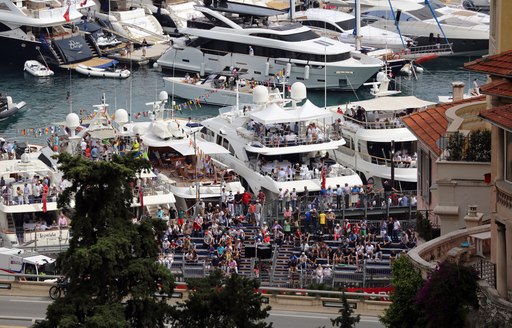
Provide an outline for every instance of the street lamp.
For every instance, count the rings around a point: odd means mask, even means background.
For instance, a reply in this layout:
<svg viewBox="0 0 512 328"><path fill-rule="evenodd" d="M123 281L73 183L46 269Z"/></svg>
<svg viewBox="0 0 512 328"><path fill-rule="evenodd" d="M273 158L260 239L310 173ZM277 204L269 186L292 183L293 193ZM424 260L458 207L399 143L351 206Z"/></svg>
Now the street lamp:
<svg viewBox="0 0 512 328"><path fill-rule="evenodd" d="M391 140L391 184L391 188L394 188L395 172L394 162L395 150L395 141L393 140Z"/></svg>

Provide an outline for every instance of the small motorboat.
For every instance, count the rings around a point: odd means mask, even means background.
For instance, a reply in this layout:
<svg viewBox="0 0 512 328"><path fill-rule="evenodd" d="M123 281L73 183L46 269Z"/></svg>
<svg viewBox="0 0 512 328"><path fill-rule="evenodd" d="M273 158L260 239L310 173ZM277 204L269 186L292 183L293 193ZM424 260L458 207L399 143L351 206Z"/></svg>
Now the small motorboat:
<svg viewBox="0 0 512 328"><path fill-rule="evenodd" d="M91 77L97 77L118 78L127 78L130 76L131 72L125 69L107 68L100 68L82 65L81 64L75 67L75 71L81 74Z"/></svg>
<svg viewBox="0 0 512 328"><path fill-rule="evenodd" d="M54 72L48 67L35 60L27 60L24 65L24 71L25 71L34 76L39 77L46 77L53 76Z"/></svg>
<svg viewBox="0 0 512 328"><path fill-rule="evenodd" d="M15 114L22 108L27 105L26 104L26 103L22 101L18 103L14 103L11 97L0 93L0 120L3 120Z"/></svg>

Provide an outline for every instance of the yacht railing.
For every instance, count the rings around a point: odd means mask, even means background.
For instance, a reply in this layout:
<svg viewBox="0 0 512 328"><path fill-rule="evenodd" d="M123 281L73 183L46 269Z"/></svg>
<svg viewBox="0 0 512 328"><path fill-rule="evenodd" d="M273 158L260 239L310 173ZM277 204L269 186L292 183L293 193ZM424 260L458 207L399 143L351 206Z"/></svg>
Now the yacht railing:
<svg viewBox="0 0 512 328"><path fill-rule="evenodd" d="M270 129L270 131L266 133L257 133L253 130L249 130L245 128L238 128L237 131L238 135L242 136L248 139L252 140L253 146L258 147L279 147L300 146L304 145L328 143L333 141L337 141L341 139L341 134L334 131L331 128L323 129L327 132L323 132L310 136L305 133L300 132L299 134L282 132Z"/></svg>
<svg viewBox="0 0 512 328"><path fill-rule="evenodd" d="M439 56L443 56L453 54L452 44L448 44L436 44L421 46L413 46L409 48L403 50L402 57L409 59L415 59L427 55L434 54Z"/></svg>
<svg viewBox="0 0 512 328"><path fill-rule="evenodd" d="M246 164L252 169L264 176L269 177L276 182L297 181L316 179L321 179L322 171L322 164L318 162L314 168L303 165L298 168L293 164L289 162L274 162L260 166L257 162L250 161ZM329 165L325 164L324 167L326 178L336 178L345 176L349 176L357 174L354 170L337 164L333 165ZM283 173L278 173L283 170Z"/></svg>
<svg viewBox="0 0 512 328"><path fill-rule="evenodd" d="M348 115L344 114L343 116L346 122L351 122L356 124L367 129L388 129L403 128L406 126L398 119L394 119L390 120L389 118L382 119L378 119L373 122L367 121L367 119L363 120L358 119Z"/></svg>

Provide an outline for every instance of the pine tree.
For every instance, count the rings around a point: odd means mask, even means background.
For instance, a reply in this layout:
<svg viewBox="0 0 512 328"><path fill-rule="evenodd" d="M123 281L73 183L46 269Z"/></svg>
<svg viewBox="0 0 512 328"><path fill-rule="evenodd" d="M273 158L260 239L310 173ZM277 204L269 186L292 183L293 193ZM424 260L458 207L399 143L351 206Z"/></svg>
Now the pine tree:
<svg viewBox="0 0 512 328"><path fill-rule="evenodd" d="M189 281L189 299L176 308L173 317L172 327L181 328L271 328L273 324L262 321L268 317L269 306L262 307L263 300L261 295L257 290L259 287L259 281L234 274L226 278L221 271L217 270L205 278L193 281Z"/></svg>
<svg viewBox="0 0 512 328"><path fill-rule="evenodd" d="M336 318L331 320L333 327L348 328L355 328L356 324L360 322L360 315L354 316L353 315L354 310L349 306L347 298L343 291L342 297L343 307L339 310L340 316Z"/></svg>
<svg viewBox="0 0 512 328"><path fill-rule="evenodd" d="M137 172L149 168L149 162L128 155L124 157L115 156L112 161L102 161L92 162L79 157L64 154L59 157L59 168L73 185L66 189L59 198L59 207L67 207L74 200L74 213L72 217L71 228L72 237L69 248L58 258L58 266L69 280L68 294L48 306L47 319L35 325L39 328L54 327L64 328L71 327L103 327L107 328L126 327L162 327L170 312L170 307L164 298L156 297L157 291L170 295L174 287L174 280L169 270L157 263L158 250L158 242L162 237L165 226L162 221L149 219L139 224L132 223L133 182Z"/></svg>

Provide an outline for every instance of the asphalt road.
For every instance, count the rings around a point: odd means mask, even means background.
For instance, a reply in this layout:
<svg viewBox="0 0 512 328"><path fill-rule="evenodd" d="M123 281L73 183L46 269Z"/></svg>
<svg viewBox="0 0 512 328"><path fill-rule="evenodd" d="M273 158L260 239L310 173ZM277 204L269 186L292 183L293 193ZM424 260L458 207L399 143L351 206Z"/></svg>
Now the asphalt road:
<svg viewBox="0 0 512 328"><path fill-rule="evenodd" d="M18 297L0 296L0 328L23 327L29 327L33 324L33 319L44 318L47 306L52 302L48 297ZM332 327L330 320L333 316L329 314L283 311L275 310L271 312L267 322L273 322L274 328L303 328ZM372 317L362 317L360 323L355 327L360 328L380 328L384 326L378 322L378 318Z"/></svg>

